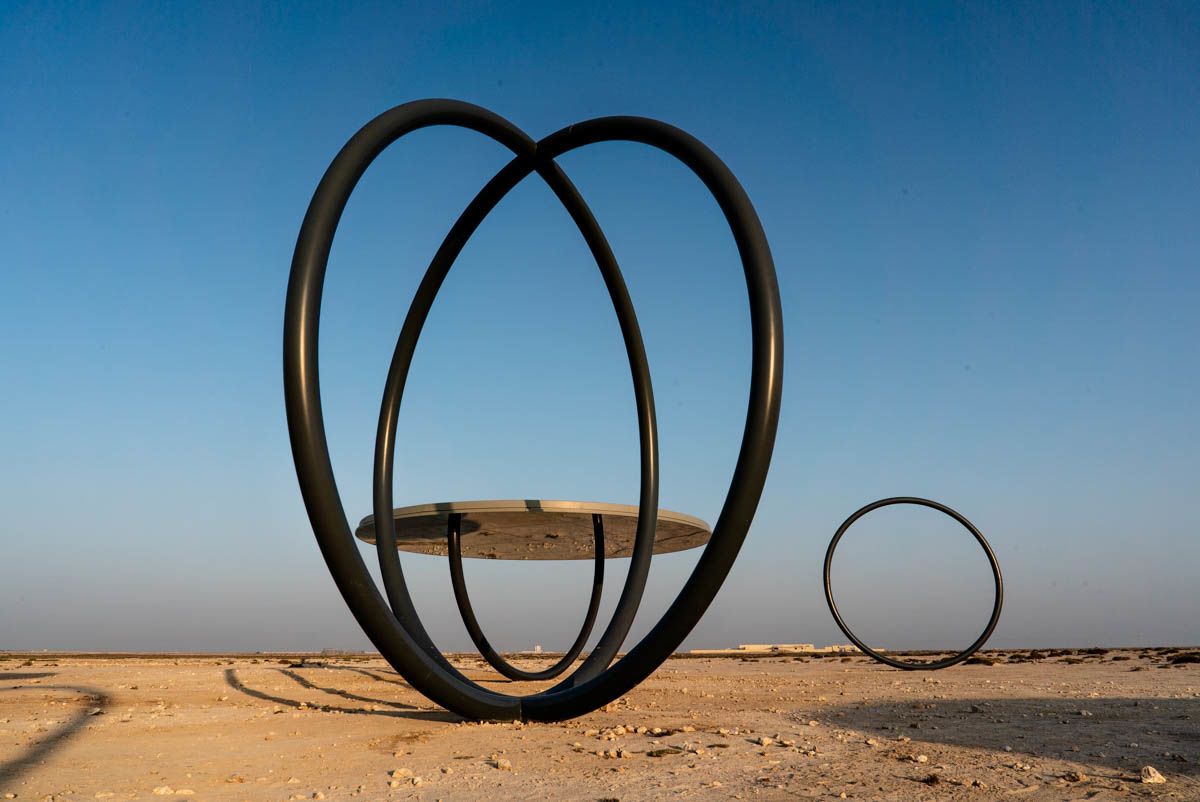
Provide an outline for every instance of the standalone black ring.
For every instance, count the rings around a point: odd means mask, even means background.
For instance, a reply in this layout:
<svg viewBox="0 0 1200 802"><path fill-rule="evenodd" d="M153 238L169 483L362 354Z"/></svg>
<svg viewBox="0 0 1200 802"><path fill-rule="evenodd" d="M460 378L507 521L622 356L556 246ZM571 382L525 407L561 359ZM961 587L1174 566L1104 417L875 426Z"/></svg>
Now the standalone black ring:
<svg viewBox="0 0 1200 802"><path fill-rule="evenodd" d="M825 596L830 610L838 626L851 642L868 655L881 663L903 670L937 670L958 664L966 660L982 647L992 634L999 620L1003 603L1003 581L997 558L983 534L965 517L951 508L936 501L915 497L894 497L876 501L861 508L844 521L831 540L825 558L823 575ZM872 649L855 635L842 618L833 597L831 585L831 568L834 552L842 536L858 519L871 512L882 507L901 504L924 506L941 512L955 519L971 533L983 549L988 559L994 579L995 593L993 610L987 626L977 640L964 650L948 658L926 663L907 662L890 657Z"/></svg>
<svg viewBox="0 0 1200 802"><path fill-rule="evenodd" d="M574 642L557 662L542 670L528 671L515 667L494 649L482 631L469 598L462 565L461 544L461 513L451 513L448 517L447 535L449 564L453 591L465 627L482 657L500 674L515 681L536 681L552 679L563 673L575 660L581 652L594 625L602 596L605 560L606 556L602 515L592 515L595 549L593 586L583 624Z"/></svg>
<svg viewBox="0 0 1200 802"><path fill-rule="evenodd" d="M728 168L703 144L681 130L657 121L634 117L599 118L572 125L536 143L509 122L485 109L452 100L415 101L389 110L362 128L341 150L319 183L303 222L293 258L284 320L284 388L290 439L300 487L313 530L328 567L351 612L383 656L413 687L435 702L468 718L559 721L592 711L631 690L671 655L707 610L736 559L758 505L773 450L781 402L783 358L782 312L773 261L761 224L747 195ZM751 372L745 427L730 485L710 538L680 593L650 632L622 658L608 665L637 607L625 601L642 594L632 565L614 618L594 651L572 676L547 691L523 697L499 693L466 679L436 651L411 607L398 565L386 601L373 582L354 541L333 473L323 420L319 381L318 334L324 277L337 224L352 191L369 165L387 146L411 131L434 125L453 125L481 132L504 145L517 157L506 171L557 170L552 160L579 147L607 141L640 142L675 156L701 180L719 206L733 234L745 276L751 325ZM381 410L374 479L374 510L379 544L394 545L391 486L396 424L408 361L442 277L427 272L405 322ZM634 563L640 548L652 550L657 511L657 452L652 397L639 338L623 325L638 405L643 467ZM618 275L604 275L613 296ZM409 604L388 605L398 595ZM498 190L506 179L492 179Z"/></svg>

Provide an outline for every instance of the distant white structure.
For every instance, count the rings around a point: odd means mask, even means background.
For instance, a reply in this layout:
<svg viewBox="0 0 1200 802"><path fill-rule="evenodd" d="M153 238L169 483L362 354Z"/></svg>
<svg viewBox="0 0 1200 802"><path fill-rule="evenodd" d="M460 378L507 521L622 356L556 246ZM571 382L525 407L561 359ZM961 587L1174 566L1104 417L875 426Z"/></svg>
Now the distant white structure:
<svg viewBox="0 0 1200 802"><path fill-rule="evenodd" d="M769 654L842 653L860 653L859 649L851 644L843 644L818 647L811 643L794 643L790 644L739 644L736 648L716 649L698 649L690 650L689 654L696 654L700 655L709 654L717 655L740 654L754 654L758 655ZM876 649L881 652L887 650L880 648Z"/></svg>

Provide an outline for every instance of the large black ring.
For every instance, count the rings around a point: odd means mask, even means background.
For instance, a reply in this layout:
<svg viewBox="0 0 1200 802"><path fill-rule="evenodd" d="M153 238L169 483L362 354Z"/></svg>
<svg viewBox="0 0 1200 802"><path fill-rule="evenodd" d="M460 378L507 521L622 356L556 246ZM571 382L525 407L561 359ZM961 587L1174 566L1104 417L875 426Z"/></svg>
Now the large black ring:
<svg viewBox="0 0 1200 802"><path fill-rule="evenodd" d="M999 620L1003 603L1003 581L997 558L985 537L968 519L950 507L932 500L915 497L894 497L876 501L859 509L843 522L831 540L825 557L823 575L825 596L831 613L841 631L863 652L881 663L900 669L911 670L937 670L958 664L966 660L982 647L992 634ZM909 662L896 659L874 650L856 636L843 619L834 600L831 585L831 568L834 552L842 536L858 519L871 512L882 507L901 504L924 506L941 512L955 519L971 533L983 549L988 559L994 579L995 591L993 611L985 630L973 644L952 656L941 660L923 663Z"/></svg>
<svg viewBox="0 0 1200 802"><path fill-rule="evenodd" d="M627 577L609 625L580 667L550 691L566 688L598 675L612 662L633 623L648 577L657 521L658 483L658 446L655 407L649 368L635 311L617 262L603 233L581 196L552 158L544 156L538 143L531 154L520 153L482 188L453 225L432 260L412 302L396 344L382 400L376 440L373 502L375 513L386 523L377 530L378 557L386 595L394 613L442 670L474 686L445 660L422 626L407 589L395 544L395 526L391 515L380 511L392 509L392 468L394 461L395 433L403 391L422 327L439 289L461 250L489 213L519 182L536 170L570 214L589 247L609 293L627 351L638 415L641 479L638 523ZM468 632L472 627L460 602ZM503 675L516 678L498 668Z"/></svg>
<svg viewBox="0 0 1200 802"><path fill-rule="evenodd" d="M782 312L773 262L761 224L745 192L726 166L704 144L677 128L641 117L609 117L575 123L536 143L508 121L484 109L454 100L425 100L389 109L362 128L340 151L318 185L301 228L291 268L284 324L284 390L290 438L301 490L316 539L343 598L369 638L388 662L420 692L450 710L472 719L560 720L584 714L616 699L645 679L677 648L710 605L738 555L761 495L775 441L780 407L783 358ZM547 180L567 207L595 255L621 323L638 406L642 467L639 519L630 571L614 616L593 652L574 674L547 691L523 697L501 694L469 680L449 664L430 640L412 606L393 547L392 478L396 425L405 378L423 322L455 255L485 215L516 182L534 170ZM743 267L748 294L752 339L750 390L744 432L730 487L709 541L679 595L649 633L622 658L609 666L629 628L644 586L657 518L658 475L656 425L645 355L623 282L593 217L553 160L571 150L605 141L635 141L663 150L688 166L712 194L730 225ZM489 182L452 228L416 293L395 350L381 409L376 446L373 507L388 599L382 597L360 556L336 486L323 423L319 382L318 335L322 289L334 232L351 193L368 166L387 146L409 132L433 125L453 125L481 132L512 150L516 158Z"/></svg>

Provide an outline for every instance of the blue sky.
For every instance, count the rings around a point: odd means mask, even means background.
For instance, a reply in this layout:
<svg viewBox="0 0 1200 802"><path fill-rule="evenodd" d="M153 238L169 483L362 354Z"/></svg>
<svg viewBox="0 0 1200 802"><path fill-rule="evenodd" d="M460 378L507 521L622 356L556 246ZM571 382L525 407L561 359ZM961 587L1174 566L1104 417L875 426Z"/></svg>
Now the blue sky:
<svg viewBox="0 0 1200 802"><path fill-rule="evenodd" d="M1190 4L935 5L523 4L66 5L4 4L0 17L0 485L0 648L151 649L299 649L366 645L322 565L297 489L283 417L280 353L284 289L298 226L321 173L347 138L375 114L411 98L456 97L490 107L537 137L584 118L624 113L660 118L694 133L726 160L753 199L774 250L786 321L784 404L775 459L759 513L732 576L686 646L758 641L841 641L820 596L820 562L833 529L863 502L894 494L930 495L960 509L987 533L1004 566L1009 596L995 646L1200 642L1200 511L1200 372L1194 352L1200 321L1200 13ZM421 342L401 417L397 502L538 496L636 503L637 447L631 388L615 319L581 239L547 189L527 181L480 228L447 281ZM652 366L661 428L663 506L715 520L731 475L747 397L749 322L736 251L714 203L683 167L636 145L603 145L562 159L608 234L637 306ZM419 275L458 212L507 158L499 147L466 131L420 131L382 155L352 197L330 259L321 340L327 424L345 506L355 519L369 510L374 421L391 348ZM990 605L987 566L967 535L926 513L883 510L847 535L834 572L844 613L868 639L886 646L966 646L983 623ZM466 567L483 626L500 648L565 647L583 615L591 569L585 564L470 564ZM419 606L444 649L466 648L441 560L404 556ZM677 592L696 555L657 558L634 636L646 631Z"/></svg>

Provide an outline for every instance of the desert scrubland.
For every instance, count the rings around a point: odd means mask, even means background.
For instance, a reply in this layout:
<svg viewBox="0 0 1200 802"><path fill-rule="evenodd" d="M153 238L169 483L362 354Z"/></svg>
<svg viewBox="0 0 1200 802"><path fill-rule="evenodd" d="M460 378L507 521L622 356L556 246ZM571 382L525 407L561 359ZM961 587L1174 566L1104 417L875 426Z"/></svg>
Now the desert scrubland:
<svg viewBox="0 0 1200 802"><path fill-rule="evenodd" d="M933 673L901 672L879 666L861 656L674 657L628 696L586 717L558 724L467 723L427 702L374 655L133 656L0 654L0 798L21 800L382 800L491 799L640 800L654 799L1065 800L1200 799L1200 651L1189 649L990 651L975 663ZM469 675L507 690L528 692L533 687L500 680L472 656L455 660Z"/></svg>

